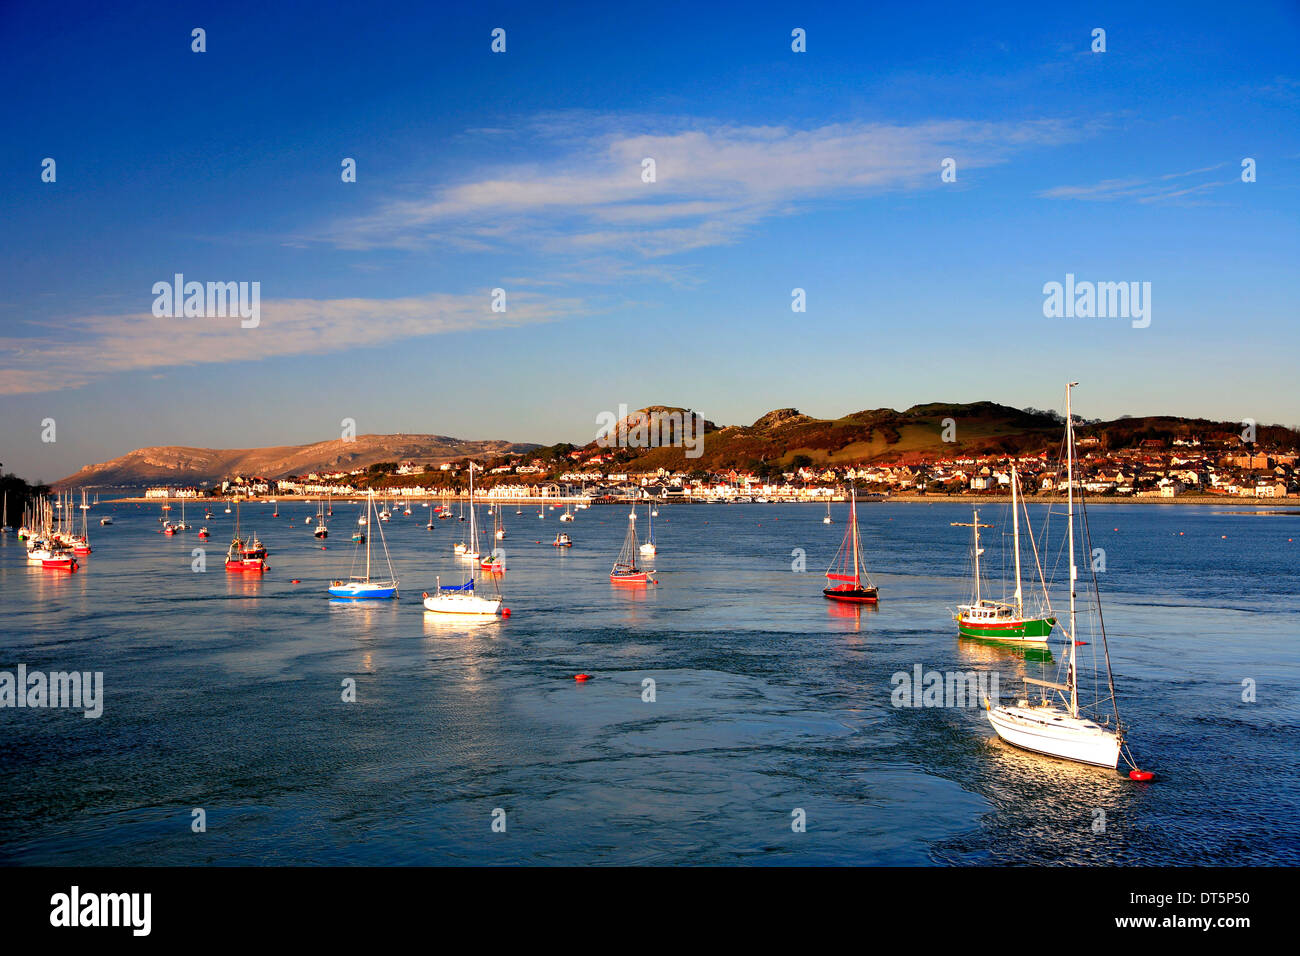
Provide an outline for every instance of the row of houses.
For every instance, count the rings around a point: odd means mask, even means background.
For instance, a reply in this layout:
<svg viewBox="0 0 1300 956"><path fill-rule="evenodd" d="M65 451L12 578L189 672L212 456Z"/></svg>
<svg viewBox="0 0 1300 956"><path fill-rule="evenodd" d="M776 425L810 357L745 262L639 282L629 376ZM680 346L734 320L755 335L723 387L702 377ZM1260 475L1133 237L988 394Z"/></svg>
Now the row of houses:
<svg viewBox="0 0 1300 956"><path fill-rule="evenodd" d="M761 477L745 469L730 468L711 472L658 469L639 471L601 468L613 454L572 453L559 466L517 455L489 466L483 488L484 496L508 498L567 495L638 495L706 501L761 497L771 500L815 500L840 496L849 482L879 494L943 493L995 493L1008 490L1014 465L1026 493L1062 491L1060 465L1044 456L969 456L921 462L856 465L811 465ZM1093 495L1171 498L1187 494L1274 498L1300 495L1300 474L1295 451L1274 450L1210 455L1191 439L1148 453L1083 451L1075 464L1077 485ZM258 497L289 494L311 497L352 493L368 484L357 480L366 470L318 472L276 480L240 474L220 483L220 494ZM433 471L459 477L461 463L439 463L436 468L414 460L398 464L395 475L402 477ZM446 485L426 487L395 483L376 492L392 496L437 497ZM196 488L149 488L145 497L196 496L205 493Z"/></svg>

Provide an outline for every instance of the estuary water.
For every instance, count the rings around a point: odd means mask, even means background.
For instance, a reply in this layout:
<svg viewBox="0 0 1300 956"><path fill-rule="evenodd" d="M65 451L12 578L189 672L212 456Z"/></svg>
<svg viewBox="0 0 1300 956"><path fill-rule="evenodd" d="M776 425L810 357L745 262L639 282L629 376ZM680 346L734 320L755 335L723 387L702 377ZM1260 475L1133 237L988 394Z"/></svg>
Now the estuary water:
<svg viewBox="0 0 1300 956"><path fill-rule="evenodd" d="M0 537L0 670L103 672L103 716L89 720L78 710L0 708L0 864L249 864L1300 864L1300 515L1205 506L1092 505L1089 510L1120 707L1135 759L1158 776L1150 784L1017 751L998 741L976 700L967 706L894 707L895 675L922 671L997 673L1002 699L1019 697L1019 676L1054 676L1063 644L1044 655L958 639L950 611L971 594L966 504L866 504L858 508L868 569L882 594L879 608L847 609L822 599L823 573L843 538L848 507L836 504L833 526L818 505L668 505L655 520L657 588L612 588L607 576L627 527L627 505L594 506L561 525L557 510L507 506L503 592L511 617L479 625L425 614L420 592L465 578L451 547L467 526L454 519L425 528L429 512L419 501L385 526L401 598L365 606L331 603L324 587L353 566L356 505L336 502L327 546L312 537L309 502L245 506L241 522L270 548L269 571L261 577L225 573L222 561L235 516L189 508L188 520L213 530L211 541L159 534L158 506L101 505L91 512L92 553L75 575L30 567L15 536ZM984 505L985 565L996 597L1002 594L1006 508ZM1058 540L1041 549L1045 573L1063 582ZM560 529L574 536L571 550L549 546ZM193 570L197 547L206 548L206 572ZM1066 599L1059 585L1050 594L1059 615Z"/></svg>

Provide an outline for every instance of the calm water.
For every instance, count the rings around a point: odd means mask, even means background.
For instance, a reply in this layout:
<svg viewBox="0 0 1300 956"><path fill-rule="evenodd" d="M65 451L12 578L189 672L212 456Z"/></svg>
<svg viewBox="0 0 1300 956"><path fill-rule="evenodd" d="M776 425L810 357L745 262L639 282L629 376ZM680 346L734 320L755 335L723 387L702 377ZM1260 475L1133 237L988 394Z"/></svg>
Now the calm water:
<svg viewBox="0 0 1300 956"><path fill-rule="evenodd" d="M479 626L439 622L420 608L420 592L459 574L450 548L465 526L451 520L427 532L424 507L386 528L402 598L371 606L332 605L323 591L330 576L349 573L354 505L337 505L327 551L303 522L312 505L245 507L244 520L272 550L265 578L227 574L221 563L234 516L215 515L206 574L190 571L197 535L160 536L157 507L100 506L117 524L92 530L93 553L74 576L29 567L14 536L0 539L0 669L103 670L106 708L98 721L70 711L0 709L5 799L0 805L0 862L45 864L342 863L948 864L1021 862L1219 864L1300 863L1300 516L1239 515L1202 507L1093 506L1093 546L1107 552L1102 584L1120 698L1135 756L1159 775L1155 784L1023 754L1000 744L979 709L892 707L891 674L913 669L998 671L1005 698L1022 674L1053 676L1015 652L956 639L949 609L969 595L967 530L948 526L971 517L963 504L865 505L860 514L870 569L883 594L879 610L846 611L821 599L821 576L844 534L844 506L830 528L811 504L661 507L657 589L611 589L606 576L626 528L625 506L593 507L569 525L508 509L504 590L511 619ZM999 579L1001 539L992 529L986 559ZM191 833L191 809L206 809L207 833ZM561 528L575 537L571 551L548 546ZM340 701L343 679L356 678L357 703ZM489 829L496 807L507 810L507 833ZM806 811L807 833L791 832L793 809ZM808 573L792 573L793 549L805 551ZM656 681L656 702L641 701L643 678ZM1257 702L1242 702L1243 679L1255 680ZM1001 523L1006 509L986 505L981 519Z"/></svg>

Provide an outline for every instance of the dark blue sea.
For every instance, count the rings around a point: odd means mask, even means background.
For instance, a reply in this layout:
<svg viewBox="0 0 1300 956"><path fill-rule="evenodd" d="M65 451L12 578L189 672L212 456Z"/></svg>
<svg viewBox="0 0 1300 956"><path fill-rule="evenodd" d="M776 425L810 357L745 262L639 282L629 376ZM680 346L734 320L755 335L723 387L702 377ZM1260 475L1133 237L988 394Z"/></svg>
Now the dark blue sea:
<svg viewBox="0 0 1300 956"><path fill-rule="evenodd" d="M970 596L969 537L970 506L951 502L859 506L868 569L882 593L878 609L847 610L822 599L823 578L845 530L846 506L827 527L818 505L663 505L656 523L658 587L611 588L607 575L625 533L627 506L592 506L570 524L507 507L503 591L510 618L484 624L440 620L422 611L421 592L464 576L451 548L465 527L453 518L428 530L420 501L385 527L401 598L367 607L332 604L324 587L352 566L356 505L337 503L326 550L311 534L311 503L246 506L241 521L268 545L270 569L262 578L225 573L221 562L235 516L189 509L189 521L212 528L211 541L160 535L157 505L101 504L90 513L93 551L75 575L29 567L13 534L0 539L0 670L102 671L103 716L92 720L73 710L0 708L0 863L9 864L1137 864L1300 865L1300 514L1238 514L1225 507L1094 505L1089 510L1117 693L1133 756L1157 775L1153 783L1018 752L998 741L979 707L893 707L893 674L923 670L998 673L1003 697L1017 696L1018 677L1054 674L1063 645L1039 655L958 639L950 610ZM1005 508L988 504L985 565L1001 594ZM1043 542L1044 571L1062 582L1059 543ZM573 534L572 550L549 546L557 530ZM192 571L193 548L206 547L207 571ZM204 810L206 830L193 831L194 810ZM355 680L356 702L342 700L347 680Z"/></svg>

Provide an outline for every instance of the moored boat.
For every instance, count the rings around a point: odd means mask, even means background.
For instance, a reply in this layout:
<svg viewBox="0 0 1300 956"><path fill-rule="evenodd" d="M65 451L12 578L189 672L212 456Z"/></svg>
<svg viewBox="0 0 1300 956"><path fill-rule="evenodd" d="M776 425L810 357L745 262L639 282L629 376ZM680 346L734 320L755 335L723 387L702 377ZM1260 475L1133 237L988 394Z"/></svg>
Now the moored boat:
<svg viewBox="0 0 1300 956"><path fill-rule="evenodd" d="M1050 615L1050 601L1042 575L1036 547L1034 556L1042 587L1040 606L1037 611L1026 614L1023 593L1020 556L1020 510L1023 503L1019 496L1019 483L1017 470L1012 466L1011 474L1014 569L1014 591L1009 601L988 600L982 593L981 557L984 551L980 543L980 529L992 526L980 523L978 510L974 511L972 523L952 522L952 526L971 527L973 532L972 561L974 584L974 598L971 604L959 605L954 616L961 637L1017 644L1045 645L1057 620ZM1026 510L1025 519L1028 528L1028 514Z"/></svg>
<svg viewBox="0 0 1300 956"><path fill-rule="evenodd" d="M861 550L861 541L856 516L856 491L850 490L850 517L844 540L831 566L825 574L829 585L822 592L827 599L844 603L865 604L878 604L878 590L866 572Z"/></svg>
<svg viewBox="0 0 1300 956"><path fill-rule="evenodd" d="M638 540L635 527L636 513L634 508L629 514L628 530L620 554L613 565L609 576L612 584L619 585L643 585L653 582L647 571L638 565L636 560L639 553Z"/></svg>
<svg viewBox="0 0 1300 956"><path fill-rule="evenodd" d="M475 594L475 582L473 578L462 585L444 587L440 583L440 576L436 581L435 593L424 592L422 596L424 609L428 612L477 616L495 616L501 611L503 600L499 593L491 597L483 597Z"/></svg>
<svg viewBox="0 0 1300 956"><path fill-rule="evenodd" d="M640 555L654 557L657 553L657 549L654 536L653 518L656 512L652 507L650 501L647 501L647 510L648 514L647 529L647 540L639 546L639 551Z"/></svg>
<svg viewBox="0 0 1300 956"><path fill-rule="evenodd" d="M1002 740L1021 749L1085 764L1115 769L1122 755L1130 763L1132 779L1148 780L1150 775L1138 769L1125 747L1125 725L1120 721L1096 574L1093 569L1088 594L1094 605L1094 621L1104 655L1107 694L1098 691L1092 705L1081 705L1079 690L1079 649L1082 643L1077 628L1077 576L1075 532L1076 495L1080 503L1079 517L1085 548L1092 546L1081 490L1076 491L1074 477L1074 426L1071 408L1071 391L1078 383L1066 385L1065 417L1066 421L1067 545L1069 568L1069 613L1066 631L1067 650L1061 666L1065 669L1065 681L1051 681L1025 677L1024 684L1040 689L1040 699L1032 702L1028 691L1015 705L998 705L986 700L986 711L989 722Z"/></svg>
<svg viewBox="0 0 1300 956"><path fill-rule="evenodd" d="M365 575L354 575L345 580L341 579L332 581L328 588L328 592L334 599L349 600L365 600L390 599L397 595L399 582L394 574L388 553L382 523L378 527L388 572L387 578L382 580L372 580L371 542L368 537L365 542ZM373 494L367 497L366 511L373 514L374 504ZM354 566L357 557L354 553Z"/></svg>

